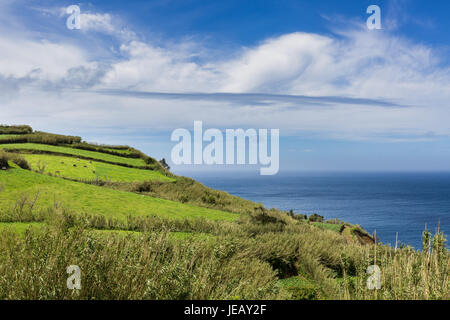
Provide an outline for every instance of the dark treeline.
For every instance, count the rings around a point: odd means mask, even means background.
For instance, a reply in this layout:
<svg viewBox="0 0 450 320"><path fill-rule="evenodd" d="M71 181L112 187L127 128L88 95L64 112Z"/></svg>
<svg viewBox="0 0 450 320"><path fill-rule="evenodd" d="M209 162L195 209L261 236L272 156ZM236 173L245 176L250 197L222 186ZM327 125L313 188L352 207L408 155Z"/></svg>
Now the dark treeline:
<svg viewBox="0 0 450 320"><path fill-rule="evenodd" d="M33 130L30 126L26 125L16 125L14 126L0 125L0 134L26 134L31 133L34 131Z"/></svg>
<svg viewBox="0 0 450 320"><path fill-rule="evenodd" d="M32 133L22 134L18 136L14 137L10 137L2 138L1 143L4 144L27 143L36 143L41 144L56 145L77 143L81 143L81 137L75 136L70 136L54 134L42 132L34 132Z"/></svg>

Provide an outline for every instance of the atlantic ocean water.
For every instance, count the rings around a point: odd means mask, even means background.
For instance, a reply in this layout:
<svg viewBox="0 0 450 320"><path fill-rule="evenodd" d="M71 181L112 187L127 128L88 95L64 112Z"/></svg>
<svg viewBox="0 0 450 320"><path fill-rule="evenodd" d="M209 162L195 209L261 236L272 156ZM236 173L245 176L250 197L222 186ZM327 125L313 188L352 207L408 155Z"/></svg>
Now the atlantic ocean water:
<svg viewBox="0 0 450 320"><path fill-rule="evenodd" d="M269 208L277 208L307 214L317 213L328 219L336 218L354 224L358 224L371 233L375 230L382 243L394 245L397 232L399 243L408 244L417 249L421 249L421 236L426 224L429 231L435 232L440 220L440 229L448 237L450 229L450 173L429 172L409 173L363 173L359 172L331 173L280 173L274 176L261 176L257 174L225 172L197 172L186 174L210 187L226 191L230 193L256 202L260 202Z"/></svg>

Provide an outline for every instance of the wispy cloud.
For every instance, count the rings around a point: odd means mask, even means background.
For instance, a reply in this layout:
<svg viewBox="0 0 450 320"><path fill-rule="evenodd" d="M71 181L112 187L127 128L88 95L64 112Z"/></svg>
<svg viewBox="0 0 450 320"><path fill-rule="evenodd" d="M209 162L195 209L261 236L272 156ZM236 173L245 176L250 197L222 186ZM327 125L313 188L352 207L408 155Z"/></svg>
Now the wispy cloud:
<svg viewBox="0 0 450 320"><path fill-rule="evenodd" d="M358 98L331 96L310 96L279 94L257 93L227 93L223 92L217 93L182 93L152 92L136 91L120 89L104 89L91 91L101 94L115 96L124 96L147 99L160 99L198 101L219 101L231 103L238 105L275 105L280 102L287 103L300 107L305 106L333 106L337 104L348 105L359 105L392 108L403 108L408 106L395 103L383 100Z"/></svg>

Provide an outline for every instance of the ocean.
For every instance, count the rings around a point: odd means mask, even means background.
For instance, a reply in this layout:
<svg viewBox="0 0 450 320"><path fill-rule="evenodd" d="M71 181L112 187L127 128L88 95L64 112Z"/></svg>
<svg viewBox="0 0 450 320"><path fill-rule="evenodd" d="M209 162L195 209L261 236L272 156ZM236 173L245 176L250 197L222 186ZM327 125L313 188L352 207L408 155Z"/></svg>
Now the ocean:
<svg viewBox="0 0 450 320"><path fill-rule="evenodd" d="M375 230L382 243L394 245L397 232L399 243L408 244L417 249L422 249L421 236L426 224L429 231L434 232L440 223L440 229L448 236L450 229L450 173L363 173L359 172L333 173L280 173L274 176L261 176L257 174L225 172L191 172L185 174L213 188L226 191L234 195L264 204L268 208L277 208L307 214L317 213L328 219L336 218L354 224L359 224L370 233Z"/></svg>

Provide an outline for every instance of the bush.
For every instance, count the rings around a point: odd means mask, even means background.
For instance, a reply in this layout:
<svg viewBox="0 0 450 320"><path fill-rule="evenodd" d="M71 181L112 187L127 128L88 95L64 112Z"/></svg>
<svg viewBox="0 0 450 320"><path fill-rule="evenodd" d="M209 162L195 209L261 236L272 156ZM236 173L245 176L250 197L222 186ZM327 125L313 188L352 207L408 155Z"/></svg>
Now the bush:
<svg viewBox="0 0 450 320"><path fill-rule="evenodd" d="M1 144L28 143L33 143L54 145L63 144L69 144L76 143L81 141L81 137L60 135L56 134L52 134L43 132L36 132L32 133L22 134L16 137L11 137L2 139Z"/></svg>
<svg viewBox="0 0 450 320"><path fill-rule="evenodd" d="M28 134L33 132L31 131L33 131L31 127L27 125L16 125L10 126L4 125L0 125L0 134Z"/></svg>
<svg viewBox="0 0 450 320"><path fill-rule="evenodd" d="M26 170L30 170L31 169L29 163L24 158L17 154L11 154L11 161L17 165L21 168Z"/></svg>
<svg viewBox="0 0 450 320"><path fill-rule="evenodd" d="M210 194L206 193L208 194L202 196L202 201L207 204L214 205L216 204L216 200L214 196Z"/></svg>
<svg viewBox="0 0 450 320"><path fill-rule="evenodd" d="M138 193L145 192L149 192L152 190L152 186L151 182L147 181L143 181L145 182L138 182L133 185L133 191L136 192L140 192Z"/></svg>
<svg viewBox="0 0 450 320"><path fill-rule="evenodd" d="M309 216L308 220L311 222L322 222L324 221L324 217L317 214L313 214Z"/></svg>
<svg viewBox="0 0 450 320"><path fill-rule="evenodd" d="M307 218L307 215L303 214L296 214L292 217L295 219L301 221L307 220L308 216Z"/></svg>
<svg viewBox="0 0 450 320"><path fill-rule="evenodd" d="M91 143L82 142L80 143L75 143L71 145L72 148L84 150L97 152L129 158L143 158L141 152L137 150L127 146L115 146L99 145Z"/></svg>
<svg viewBox="0 0 450 320"><path fill-rule="evenodd" d="M23 169L30 170L30 167L28 163L24 158L17 154L9 153L2 150L0 150L0 169L7 168L8 170L9 166L8 161L10 161L14 163Z"/></svg>
<svg viewBox="0 0 450 320"><path fill-rule="evenodd" d="M7 168L9 168L8 160L9 160L8 154L2 150L0 150L0 169Z"/></svg>
<svg viewBox="0 0 450 320"><path fill-rule="evenodd" d="M291 293L292 297L292 299L297 300L316 300L320 298L320 293L316 286L315 286L311 284L301 287L290 287L286 289Z"/></svg>
<svg viewBox="0 0 450 320"><path fill-rule="evenodd" d="M182 195L179 199L179 200L181 203L185 203L189 201L189 199L187 195Z"/></svg>

